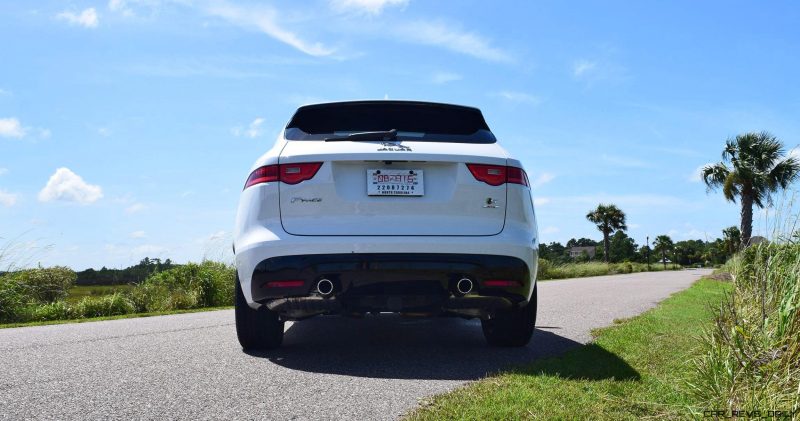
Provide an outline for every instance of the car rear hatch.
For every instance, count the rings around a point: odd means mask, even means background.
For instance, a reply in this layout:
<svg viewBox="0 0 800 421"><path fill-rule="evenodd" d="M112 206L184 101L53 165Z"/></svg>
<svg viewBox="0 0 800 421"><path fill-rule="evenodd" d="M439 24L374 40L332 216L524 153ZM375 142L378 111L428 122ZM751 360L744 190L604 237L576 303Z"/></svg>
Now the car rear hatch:
<svg viewBox="0 0 800 421"><path fill-rule="evenodd" d="M381 235L413 236L428 235L469 236L493 235L502 231L505 219L506 185L490 179L506 168L506 152L495 142L478 109L423 103L381 101L371 102L328 104L307 110L301 108L287 127L285 134L288 141L278 160L283 174L302 174L299 178L280 183L280 210L282 224L287 233L297 235ZM353 132L398 129L398 137L377 134L375 139L361 136L355 141L340 139Z"/></svg>

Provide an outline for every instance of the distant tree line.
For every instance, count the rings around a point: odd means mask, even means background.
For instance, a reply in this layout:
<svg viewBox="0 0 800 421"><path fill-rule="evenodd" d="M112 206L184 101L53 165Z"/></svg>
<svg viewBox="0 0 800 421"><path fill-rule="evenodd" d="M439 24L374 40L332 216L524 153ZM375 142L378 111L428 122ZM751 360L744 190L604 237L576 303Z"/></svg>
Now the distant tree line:
<svg viewBox="0 0 800 421"><path fill-rule="evenodd" d="M152 258L145 257L136 265L128 267L124 269L108 269L105 266L98 270L90 268L83 271L77 272L77 279L75 283L78 285L106 285L137 284L142 282L149 276L155 273L163 271L179 266L175 264L169 259L163 261L159 258Z"/></svg>
<svg viewBox="0 0 800 421"><path fill-rule="evenodd" d="M612 263L629 262L635 262L646 263L649 255L651 264L660 264L664 259L685 266L694 266L700 264L704 266L721 265L738 250L741 239L740 230L736 227L730 227L723 230L723 237L708 241L699 239L674 242L668 235L660 235L653 239L652 249L645 245L639 245L623 231L619 230L609 237L608 261ZM557 264L591 261L589 260L603 261L605 254L603 242L585 238L572 239L563 245L559 242L552 242L548 244L539 244L539 256ZM593 259L585 252L571 258L570 249L574 247L595 247L595 255Z"/></svg>

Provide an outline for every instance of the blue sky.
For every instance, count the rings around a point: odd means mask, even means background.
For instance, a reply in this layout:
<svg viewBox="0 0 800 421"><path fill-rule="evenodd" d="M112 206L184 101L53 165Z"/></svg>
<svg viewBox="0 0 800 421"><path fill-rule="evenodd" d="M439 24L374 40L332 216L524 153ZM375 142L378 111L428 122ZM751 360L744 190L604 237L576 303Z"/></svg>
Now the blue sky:
<svg viewBox="0 0 800 421"><path fill-rule="evenodd" d="M716 238L724 227L737 224L738 208L715 194L708 195L696 176L698 166L718 161L724 140L743 131L770 130L792 150L800 141L800 86L797 82L800 6L792 2L634 2L347 0L248 2L237 0L93 0L21 2L2 0L0 4L0 38L4 40L0 73L0 244L14 244L10 254L21 264L125 267L147 255L182 261L227 257L238 195L251 163L267 149L297 106L309 102L370 98L419 99L479 106L502 144L524 162L534 186L542 242L565 241L572 237L601 237L584 215L600 202L613 202L627 212L631 235L641 245L647 235L670 234L675 240Z"/></svg>

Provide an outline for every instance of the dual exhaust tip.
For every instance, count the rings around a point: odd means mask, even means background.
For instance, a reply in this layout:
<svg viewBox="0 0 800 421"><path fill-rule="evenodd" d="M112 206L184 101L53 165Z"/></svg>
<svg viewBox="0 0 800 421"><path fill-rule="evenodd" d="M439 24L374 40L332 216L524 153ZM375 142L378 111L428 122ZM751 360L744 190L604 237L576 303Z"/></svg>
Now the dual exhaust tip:
<svg viewBox="0 0 800 421"><path fill-rule="evenodd" d="M464 295L468 294L473 291L474 286L474 282L470 279L465 277L460 279L456 284L456 290L459 295Z"/></svg>
<svg viewBox="0 0 800 421"><path fill-rule="evenodd" d="M318 293L323 296L330 296L335 290L335 286L333 282L326 278L322 278L317 282L316 287ZM457 281L455 288L458 295L466 295L473 291L474 287L474 282L470 279L465 277Z"/></svg>
<svg viewBox="0 0 800 421"><path fill-rule="evenodd" d="M319 294L323 296L329 296L334 292L335 288L334 283L330 280L326 278L321 278L317 283L316 287Z"/></svg>

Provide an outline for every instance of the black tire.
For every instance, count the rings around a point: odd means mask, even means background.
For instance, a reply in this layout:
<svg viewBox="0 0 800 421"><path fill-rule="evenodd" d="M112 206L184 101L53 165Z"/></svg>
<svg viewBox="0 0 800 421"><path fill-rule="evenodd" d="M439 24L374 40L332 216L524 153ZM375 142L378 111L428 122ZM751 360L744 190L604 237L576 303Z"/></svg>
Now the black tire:
<svg viewBox="0 0 800 421"><path fill-rule="evenodd" d="M535 328L537 308L537 291L535 287L528 305L521 307L516 307L497 313L493 318L486 320L482 320L482 328L485 338L489 344L493 346L510 347L519 347L527 345L530 341Z"/></svg>
<svg viewBox="0 0 800 421"><path fill-rule="evenodd" d="M283 339L284 329L284 322L280 320L277 313L270 310L263 306L256 310L249 307L243 294L240 283L237 276L236 284L235 301L235 320L237 335L240 344L244 350L265 350L277 348L281 345Z"/></svg>

